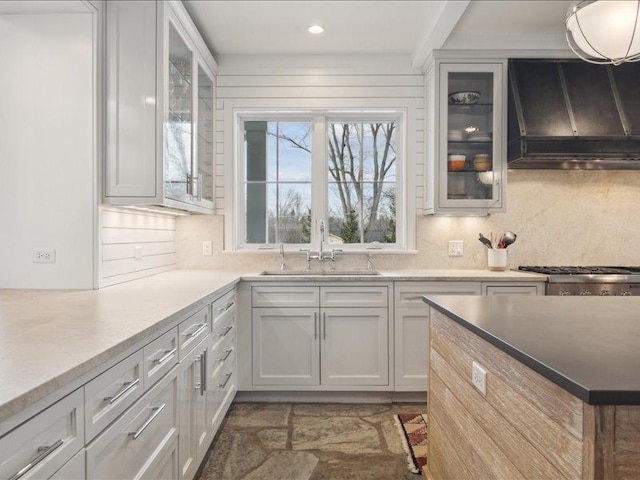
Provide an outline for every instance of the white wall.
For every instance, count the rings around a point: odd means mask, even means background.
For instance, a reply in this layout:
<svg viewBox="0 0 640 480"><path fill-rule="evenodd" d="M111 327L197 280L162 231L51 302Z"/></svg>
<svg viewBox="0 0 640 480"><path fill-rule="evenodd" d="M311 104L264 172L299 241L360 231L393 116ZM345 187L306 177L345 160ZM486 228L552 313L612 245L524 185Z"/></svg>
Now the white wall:
<svg viewBox="0 0 640 480"><path fill-rule="evenodd" d="M406 135L407 205L410 211L423 206L424 136L424 82L422 72L411 68L410 56L394 55L342 56L222 56L218 58L216 127L216 210L225 214L225 249L230 250L233 243L233 197L234 193L233 138L234 111L249 109L403 109L407 116Z"/></svg>
<svg viewBox="0 0 640 480"><path fill-rule="evenodd" d="M90 13L39 15L0 15L0 89L2 100L0 110L0 288L94 288L95 196L96 183L94 88L93 18ZM33 250L39 248L56 249L56 263L32 263Z"/></svg>
<svg viewBox="0 0 640 480"><path fill-rule="evenodd" d="M127 210L104 206L100 208L100 288L152 275L173 269L176 263L176 216L142 211ZM136 248L141 252L136 259Z"/></svg>

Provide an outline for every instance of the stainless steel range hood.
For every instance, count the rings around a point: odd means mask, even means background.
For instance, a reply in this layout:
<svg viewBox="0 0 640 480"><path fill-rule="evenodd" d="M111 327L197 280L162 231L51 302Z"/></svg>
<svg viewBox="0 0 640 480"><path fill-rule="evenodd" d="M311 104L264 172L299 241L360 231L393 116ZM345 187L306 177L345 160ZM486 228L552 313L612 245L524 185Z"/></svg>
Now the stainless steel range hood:
<svg viewBox="0 0 640 480"><path fill-rule="evenodd" d="M617 67L591 64L578 60L566 60L514 59L509 61L508 144L508 165L510 169L607 169L640 170L640 63L625 64Z"/></svg>

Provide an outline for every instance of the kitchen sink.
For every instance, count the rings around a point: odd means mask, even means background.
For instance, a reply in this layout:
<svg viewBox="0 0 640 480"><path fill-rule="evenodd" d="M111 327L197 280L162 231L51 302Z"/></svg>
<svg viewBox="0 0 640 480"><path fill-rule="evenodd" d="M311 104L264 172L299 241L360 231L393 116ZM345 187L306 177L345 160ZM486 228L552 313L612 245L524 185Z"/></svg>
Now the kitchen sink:
<svg viewBox="0 0 640 480"><path fill-rule="evenodd" d="M259 274L259 276L332 276L379 276L382 274L378 271L350 271L332 270L322 271L304 270L300 271L292 270L278 270L274 271L264 271Z"/></svg>

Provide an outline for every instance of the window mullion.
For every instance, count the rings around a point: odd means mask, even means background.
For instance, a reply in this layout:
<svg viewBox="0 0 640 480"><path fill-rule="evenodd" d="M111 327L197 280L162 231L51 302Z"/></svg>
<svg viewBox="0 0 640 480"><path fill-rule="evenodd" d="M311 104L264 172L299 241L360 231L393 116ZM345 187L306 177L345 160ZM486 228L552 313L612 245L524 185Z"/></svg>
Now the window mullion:
<svg viewBox="0 0 640 480"><path fill-rule="evenodd" d="M311 241L312 246L318 245L319 241L319 224L320 220L325 220L325 239L328 239L329 226L328 221L327 201L328 191L327 179L326 138L326 120L324 116L317 115L313 119L312 148L312 218Z"/></svg>

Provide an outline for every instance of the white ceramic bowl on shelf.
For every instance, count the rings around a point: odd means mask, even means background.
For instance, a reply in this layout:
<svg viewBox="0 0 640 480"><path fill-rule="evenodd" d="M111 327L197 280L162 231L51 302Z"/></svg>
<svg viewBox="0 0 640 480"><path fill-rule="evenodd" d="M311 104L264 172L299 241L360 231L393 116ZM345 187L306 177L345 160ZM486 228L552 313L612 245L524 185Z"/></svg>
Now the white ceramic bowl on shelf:
<svg viewBox="0 0 640 480"><path fill-rule="evenodd" d="M480 96L480 92L476 91L462 91L450 93L448 97L450 105L472 105L478 103Z"/></svg>

